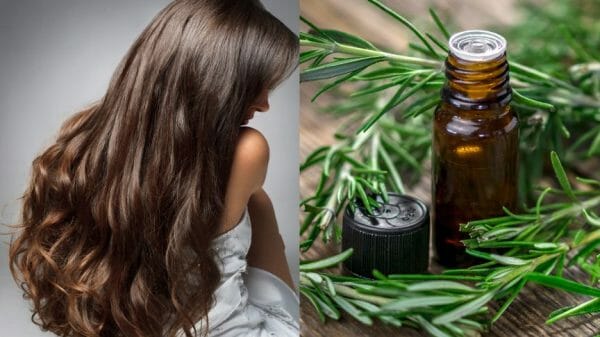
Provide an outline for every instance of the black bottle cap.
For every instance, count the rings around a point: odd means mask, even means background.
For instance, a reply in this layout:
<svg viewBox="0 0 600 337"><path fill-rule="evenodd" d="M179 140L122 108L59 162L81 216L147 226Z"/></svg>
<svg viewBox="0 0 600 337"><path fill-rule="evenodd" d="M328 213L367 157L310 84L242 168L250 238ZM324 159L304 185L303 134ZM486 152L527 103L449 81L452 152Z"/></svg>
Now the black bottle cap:
<svg viewBox="0 0 600 337"><path fill-rule="evenodd" d="M385 274L421 273L427 271L429 259L429 214L427 206L421 201L413 197L390 192L388 202L373 210L372 216L361 206L356 206L354 212L348 206L344 213L342 235L342 251L353 247L353 253L343 264L345 269L355 275L372 278L372 270L376 269ZM379 196L377 201L381 204L382 200Z"/></svg>

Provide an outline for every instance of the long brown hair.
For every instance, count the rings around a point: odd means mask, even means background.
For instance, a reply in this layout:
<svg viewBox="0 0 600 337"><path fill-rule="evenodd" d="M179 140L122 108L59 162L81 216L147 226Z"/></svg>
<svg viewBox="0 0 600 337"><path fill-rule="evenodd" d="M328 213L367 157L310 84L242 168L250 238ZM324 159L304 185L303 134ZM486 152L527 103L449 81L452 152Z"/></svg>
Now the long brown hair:
<svg viewBox="0 0 600 337"><path fill-rule="evenodd" d="M160 11L135 41L115 71L105 95L97 102L75 114L62 125L55 142L34 159L28 188L22 197L21 215L9 254L11 272L33 305L32 320L41 327L61 336L120 336L153 337L173 336L183 331L187 337L196 334L195 323L202 319L202 334L207 333L206 315L214 301L212 296L221 277L210 244L217 232L239 128L251 103L263 89L274 87L289 75L298 62L298 38L286 26L264 9L258 0L176 0Z"/></svg>

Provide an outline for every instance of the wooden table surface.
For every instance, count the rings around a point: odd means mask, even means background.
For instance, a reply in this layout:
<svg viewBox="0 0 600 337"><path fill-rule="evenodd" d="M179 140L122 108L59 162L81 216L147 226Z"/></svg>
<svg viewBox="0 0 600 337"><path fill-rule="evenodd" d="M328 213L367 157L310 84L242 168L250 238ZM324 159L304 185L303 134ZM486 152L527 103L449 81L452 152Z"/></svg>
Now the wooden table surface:
<svg viewBox="0 0 600 337"><path fill-rule="evenodd" d="M558 337L568 336L589 337L600 334L600 316L594 316L566 319L551 325L543 324L551 312L562 306L580 303L586 298L533 285L528 285L517 299L484 337L519 337L524 336L541 337L545 336ZM406 43L407 32L376 10L365 0L300 0L301 13L319 26L351 32L363 36L380 45L388 45L395 49L401 49ZM302 297L301 302L301 337L313 337L396 336L410 337L427 336L423 333L409 328L394 328L377 322L372 326L366 326L345 314L339 321L330 320L322 324L310 303ZM301 160L318 146L333 143L333 133L340 122L329 115L316 112L319 106L335 98L326 94L320 97L316 103L311 103L310 98L316 91L319 86L315 83L303 83L301 88L300 143ZM463 1L453 1L457 12L458 24L465 29L465 17L478 17L481 25L493 23L509 24L514 23L514 17L501 14L512 10L512 1L485 2ZM339 246L332 243L325 245L319 238L308 252L302 254L303 259L317 259L340 252ZM421 2L412 2L386 1L402 14L418 16L426 12L428 5ZM318 176L318 170L314 168L303 173L300 178L300 189L302 197L309 195L314 190ZM420 183L409 193L429 203L429 176L424 176ZM576 269L566 270L566 276L575 279L585 279L585 275ZM435 8L441 8L454 15L454 11L446 5L434 4ZM430 268L439 269L438 265L432 260ZM493 304L494 310L498 304Z"/></svg>

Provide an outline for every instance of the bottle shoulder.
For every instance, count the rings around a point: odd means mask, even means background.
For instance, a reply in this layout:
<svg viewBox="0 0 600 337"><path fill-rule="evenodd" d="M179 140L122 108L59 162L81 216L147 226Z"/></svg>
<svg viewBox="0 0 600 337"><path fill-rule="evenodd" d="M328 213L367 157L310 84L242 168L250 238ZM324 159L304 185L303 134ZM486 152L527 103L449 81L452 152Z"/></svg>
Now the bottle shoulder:
<svg viewBox="0 0 600 337"><path fill-rule="evenodd" d="M449 104L441 103L435 111L434 118L434 131L464 137L486 138L492 136L506 134L517 131L519 121L516 112L511 108L509 104L489 109L475 110L467 110L459 109Z"/></svg>

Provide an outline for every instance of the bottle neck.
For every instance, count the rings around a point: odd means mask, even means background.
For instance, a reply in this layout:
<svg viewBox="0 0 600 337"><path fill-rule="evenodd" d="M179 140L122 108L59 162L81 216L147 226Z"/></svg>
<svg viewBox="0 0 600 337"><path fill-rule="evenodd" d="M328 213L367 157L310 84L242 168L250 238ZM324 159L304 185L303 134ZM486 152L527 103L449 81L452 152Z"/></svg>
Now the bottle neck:
<svg viewBox="0 0 600 337"><path fill-rule="evenodd" d="M442 98L448 103L460 109L469 110L484 110L494 108L500 108L508 105L512 97L512 92L509 81L509 68L505 53L499 57L495 59L487 61L467 61L459 58L450 53L445 62L445 72L447 80L442 91Z"/></svg>

